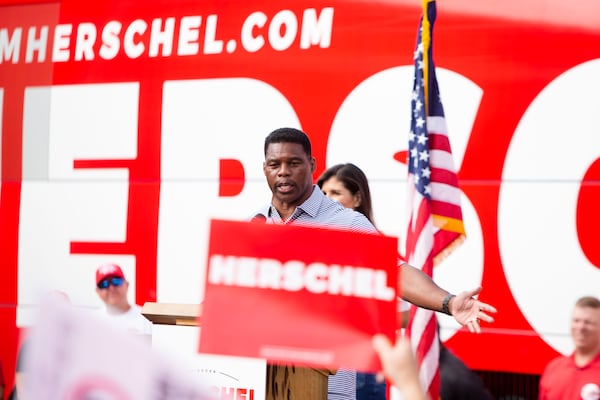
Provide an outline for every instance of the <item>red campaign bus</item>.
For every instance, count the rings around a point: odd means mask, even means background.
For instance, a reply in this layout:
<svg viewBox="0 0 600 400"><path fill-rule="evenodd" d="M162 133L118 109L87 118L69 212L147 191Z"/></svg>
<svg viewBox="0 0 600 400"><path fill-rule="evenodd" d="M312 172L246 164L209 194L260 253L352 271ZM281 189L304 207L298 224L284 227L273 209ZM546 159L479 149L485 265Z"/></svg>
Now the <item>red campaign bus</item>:
<svg viewBox="0 0 600 400"><path fill-rule="evenodd" d="M150 0L141 2L64 0L53 2L0 0L0 128L1 146L0 231L2 280L0 294L0 353L10 388L19 338L31 323L38 293L49 288L65 291L75 305L89 308L100 305L92 285L94 269L103 261L120 263L132 281L132 302L198 303L203 297L202 282L210 218L244 219L270 198L261 170L263 140L267 133L280 126L300 127L312 138L318 173L338 162L354 162L366 172L372 186L376 224L385 234L405 238L407 167L393 155L407 149L415 38L421 11L421 1L184 1ZM598 118L600 81L600 3L587 0L475 1L439 0L433 45L438 78L462 194L467 241L434 271L437 283L453 292L484 286L480 299L499 308L495 324L484 325L482 335L469 334L448 317L440 316L442 339L469 366L485 375L490 387L503 379L537 377L550 359L573 350L568 331L571 307L579 296L600 293L600 252L595 235L600 197L600 122Z"/></svg>

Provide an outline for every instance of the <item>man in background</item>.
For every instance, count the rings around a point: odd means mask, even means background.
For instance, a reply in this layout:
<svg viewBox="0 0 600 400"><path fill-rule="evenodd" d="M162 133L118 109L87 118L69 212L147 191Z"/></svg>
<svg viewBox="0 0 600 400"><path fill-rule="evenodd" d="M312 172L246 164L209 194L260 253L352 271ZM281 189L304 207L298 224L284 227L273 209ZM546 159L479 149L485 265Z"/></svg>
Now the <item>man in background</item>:
<svg viewBox="0 0 600 400"><path fill-rule="evenodd" d="M125 277L122 270L119 265L112 263L108 263L100 266L96 272L96 292L106 306L104 313L118 328L130 333L137 335L144 335L147 339L151 339L152 323L141 314L141 307L136 304L130 304L127 297L129 286L129 282Z"/></svg>
<svg viewBox="0 0 600 400"><path fill-rule="evenodd" d="M575 399L592 400L600 400L600 300L592 295L579 298L576 303L572 313L570 331L575 347L574 352L570 355L557 357L547 365L540 380L539 400Z"/></svg>

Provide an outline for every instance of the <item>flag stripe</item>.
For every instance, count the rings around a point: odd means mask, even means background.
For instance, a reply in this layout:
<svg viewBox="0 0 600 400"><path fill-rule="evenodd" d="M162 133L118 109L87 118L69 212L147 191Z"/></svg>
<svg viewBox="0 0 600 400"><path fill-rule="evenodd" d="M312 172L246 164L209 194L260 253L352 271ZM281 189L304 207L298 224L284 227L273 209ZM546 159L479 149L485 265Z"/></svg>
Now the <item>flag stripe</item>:
<svg viewBox="0 0 600 400"><path fill-rule="evenodd" d="M440 136L447 137L447 126L445 118L443 116L429 115L427 119L428 128L430 132L441 134ZM449 147L449 140L448 142L448 149Z"/></svg>
<svg viewBox="0 0 600 400"><path fill-rule="evenodd" d="M411 218L411 229L408 230L407 235L407 246L406 244L407 257L413 266L422 265L426 260L431 247L431 240L425 236L418 233L420 232L433 229L429 226L432 222L430 216L430 204L426 201L421 201L418 207L414 208L418 213Z"/></svg>
<svg viewBox="0 0 600 400"><path fill-rule="evenodd" d="M455 186L449 184L443 183L431 183L432 196L438 200L436 204L440 204L440 202L448 203L455 205L460 205L460 190Z"/></svg>
<svg viewBox="0 0 600 400"><path fill-rule="evenodd" d="M452 158L452 154L446 151L442 150L432 149L434 150L430 150L431 159L430 163L430 167L432 172L437 171L443 171L454 172L454 167Z"/></svg>
<svg viewBox="0 0 600 400"><path fill-rule="evenodd" d="M451 204L447 202L440 202L432 200L432 205L431 203L432 210L435 210L435 214L440 218L444 217L449 218L461 220L462 216L461 205L459 204ZM437 210L443 210L443 212L437 212Z"/></svg>

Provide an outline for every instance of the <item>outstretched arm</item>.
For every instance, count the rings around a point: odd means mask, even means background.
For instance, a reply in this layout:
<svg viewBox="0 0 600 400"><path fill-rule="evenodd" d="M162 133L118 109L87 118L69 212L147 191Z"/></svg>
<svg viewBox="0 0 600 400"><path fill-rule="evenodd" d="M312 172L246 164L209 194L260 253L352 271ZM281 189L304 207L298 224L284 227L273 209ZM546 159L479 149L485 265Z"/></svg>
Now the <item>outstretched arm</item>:
<svg viewBox="0 0 600 400"><path fill-rule="evenodd" d="M420 270L404 262L401 267L399 287L403 298L416 306L440 312L444 312L452 316L462 325L467 327L470 332L481 333L479 321L482 320L490 323L494 321L493 317L488 313L496 313L496 308L488 304L481 302L474 297L483 289L480 287L470 291L464 291L455 296L440 287L426 274Z"/></svg>

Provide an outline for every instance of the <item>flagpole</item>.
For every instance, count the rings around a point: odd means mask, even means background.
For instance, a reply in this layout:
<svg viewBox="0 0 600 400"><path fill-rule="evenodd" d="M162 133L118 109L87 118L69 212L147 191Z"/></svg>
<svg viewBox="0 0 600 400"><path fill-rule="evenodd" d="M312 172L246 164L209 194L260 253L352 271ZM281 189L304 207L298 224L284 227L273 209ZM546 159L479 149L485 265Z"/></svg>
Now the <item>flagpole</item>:
<svg viewBox="0 0 600 400"><path fill-rule="evenodd" d="M422 40L421 42L423 46L423 83L425 115L426 117L429 113L429 101L428 97L429 71L429 51L431 39L430 36L430 23L428 15L428 3L433 0L422 0L422 30L421 34Z"/></svg>

